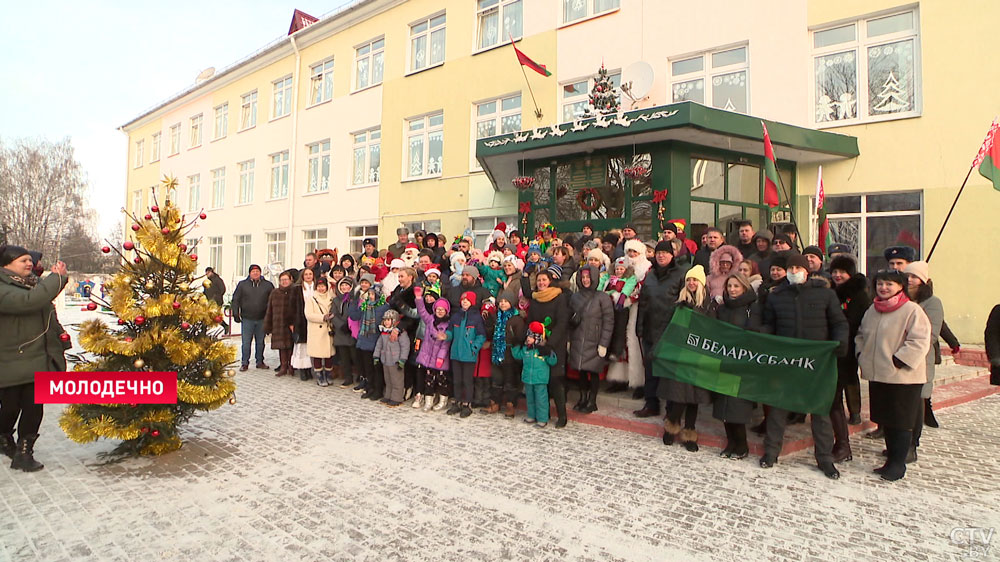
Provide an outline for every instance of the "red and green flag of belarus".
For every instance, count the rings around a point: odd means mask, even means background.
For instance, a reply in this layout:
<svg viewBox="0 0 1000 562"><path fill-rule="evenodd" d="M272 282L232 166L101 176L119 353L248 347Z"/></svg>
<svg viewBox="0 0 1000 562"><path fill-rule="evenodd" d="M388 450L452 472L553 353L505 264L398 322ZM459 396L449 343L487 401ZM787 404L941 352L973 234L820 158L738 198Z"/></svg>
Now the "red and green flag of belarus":
<svg viewBox="0 0 1000 562"><path fill-rule="evenodd" d="M764 171L765 175L764 198L765 204L772 208L779 206L778 185L780 181L776 167L776 161L766 124L761 120L763 131L764 155Z"/></svg>
<svg viewBox="0 0 1000 562"><path fill-rule="evenodd" d="M552 72L548 71L545 65L537 63L518 49L515 44L513 38L511 38L511 44L516 54L518 60L521 65L525 66L546 77L551 76Z"/></svg>
<svg viewBox="0 0 1000 562"><path fill-rule="evenodd" d="M978 170L981 175L991 181L994 188L1000 191L1000 126L995 119L973 164L974 167L978 166Z"/></svg>
<svg viewBox="0 0 1000 562"><path fill-rule="evenodd" d="M822 251L826 253L829 246L833 243L830 231L829 221L826 215L825 206L825 190L822 177L822 166L819 166L818 172L815 201L815 209L817 217L817 226L818 224L817 235L818 243Z"/></svg>

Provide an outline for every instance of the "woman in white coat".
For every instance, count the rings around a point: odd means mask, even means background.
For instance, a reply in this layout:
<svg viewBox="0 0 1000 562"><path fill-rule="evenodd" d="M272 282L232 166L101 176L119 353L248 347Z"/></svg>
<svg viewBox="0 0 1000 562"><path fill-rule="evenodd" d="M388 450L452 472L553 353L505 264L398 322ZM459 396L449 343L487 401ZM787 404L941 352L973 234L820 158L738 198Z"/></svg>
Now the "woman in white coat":
<svg viewBox="0 0 1000 562"><path fill-rule="evenodd" d="M318 386L329 386L334 354L333 339L330 333L330 324L332 299L326 278L319 278L315 283L315 292L305 300L305 315L308 325L307 352L311 360Z"/></svg>

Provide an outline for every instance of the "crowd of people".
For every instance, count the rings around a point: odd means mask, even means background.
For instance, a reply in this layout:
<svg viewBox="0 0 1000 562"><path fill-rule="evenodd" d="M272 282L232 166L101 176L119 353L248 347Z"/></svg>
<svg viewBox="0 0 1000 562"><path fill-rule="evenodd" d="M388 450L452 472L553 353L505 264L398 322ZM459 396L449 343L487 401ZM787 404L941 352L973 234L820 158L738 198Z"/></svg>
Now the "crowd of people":
<svg viewBox="0 0 1000 562"><path fill-rule="evenodd" d="M687 383L653 375L652 351L679 306L745 329L787 337L838 342L838 377L830 415L810 415L817 466L828 478L840 477L835 464L852 460L848 426L862 423L860 377L869 381L872 420L879 425L868 437L886 439L886 463L875 471L888 480L900 479L916 456L923 425L937 426L930 398L941 337L958 353L959 343L946 327L942 303L934 294L929 269L912 248L897 245L884 250L889 268L868 279L859 269L851 247L835 243L826 254L817 246L802 247L792 224L756 231L750 221L739 222L729 242L720 228L705 228L698 244L685 236L685 221L668 222L659 240L640 240L633 225L598 236L590 225L562 238L548 223L530 238L500 223L481 249L468 234L449 243L443 235L397 229L397 241L380 252L369 238L359 256L326 250L307 255L302 268L283 272L275 289L254 264L235 290L232 306L235 321L243 323L242 371L249 369L252 343L258 369L264 369L264 334L271 334L271 347L280 353L275 376L295 375L327 387L335 380L366 398L395 408L409 401L412 408L468 417L475 411L515 418L520 395L526 397L525 421L541 428L549 424L550 400L555 407L557 429L567 425L567 390L578 388L575 412L594 413L602 379L606 379L605 393L630 390L645 403L634 415L642 418L664 415L663 443L697 451L699 407L711 405L711 415L724 423L727 441L720 455L741 460L748 455L747 428L763 411L763 421L749 429L765 435L760 467L771 468L777 461L787 424L803 423L806 415L715 393Z"/></svg>

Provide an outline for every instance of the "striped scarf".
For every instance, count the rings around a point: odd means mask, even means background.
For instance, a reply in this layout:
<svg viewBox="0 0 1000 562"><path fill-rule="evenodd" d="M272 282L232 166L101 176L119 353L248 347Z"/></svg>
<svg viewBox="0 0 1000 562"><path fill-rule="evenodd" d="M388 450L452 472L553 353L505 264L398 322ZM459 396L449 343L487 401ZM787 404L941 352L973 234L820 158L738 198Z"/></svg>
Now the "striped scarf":
<svg viewBox="0 0 1000 562"><path fill-rule="evenodd" d="M373 302L366 300L361 302L360 307L362 311L362 317L360 331L359 335L366 336L378 333L378 320L375 313L377 308L385 304L386 300L385 295L379 294L378 298Z"/></svg>
<svg viewBox="0 0 1000 562"><path fill-rule="evenodd" d="M497 314L493 337L491 356L491 362L496 365L500 365L504 359L507 347L505 336L505 332L508 321L517 311L512 308L506 311L497 309Z"/></svg>

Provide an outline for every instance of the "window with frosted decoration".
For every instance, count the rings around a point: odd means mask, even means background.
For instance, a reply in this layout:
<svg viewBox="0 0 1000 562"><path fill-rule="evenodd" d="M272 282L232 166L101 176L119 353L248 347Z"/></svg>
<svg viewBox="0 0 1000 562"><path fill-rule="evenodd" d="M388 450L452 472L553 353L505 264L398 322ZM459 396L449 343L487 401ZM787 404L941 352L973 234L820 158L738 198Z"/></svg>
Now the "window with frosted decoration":
<svg viewBox="0 0 1000 562"><path fill-rule="evenodd" d="M713 50L671 61L669 65L671 78L671 94L673 102L692 101L721 109L742 113L749 113L749 89L748 84L749 72L748 47L744 45L736 47L729 47Z"/></svg>
<svg viewBox="0 0 1000 562"><path fill-rule="evenodd" d="M356 48L355 67L355 91L379 84L383 81L384 59L384 50L385 42L384 38L378 38Z"/></svg>
<svg viewBox="0 0 1000 562"><path fill-rule="evenodd" d="M477 49L482 50L487 49L508 41L520 39L522 35L522 0L477 0Z"/></svg>
<svg viewBox="0 0 1000 562"><path fill-rule="evenodd" d="M443 166L443 113L436 113L422 117L407 120L406 132L407 144L407 153L406 176L410 178L432 177L441 175Z"/></svg>
<svg viewBox="0 0 1000 562"><path fill-rule="evenodd" d="M374 185L379 183L380 169L380 151L381 133L380 126L372 129L358 132L353 135L353 161L352 186Z"/></svg>

